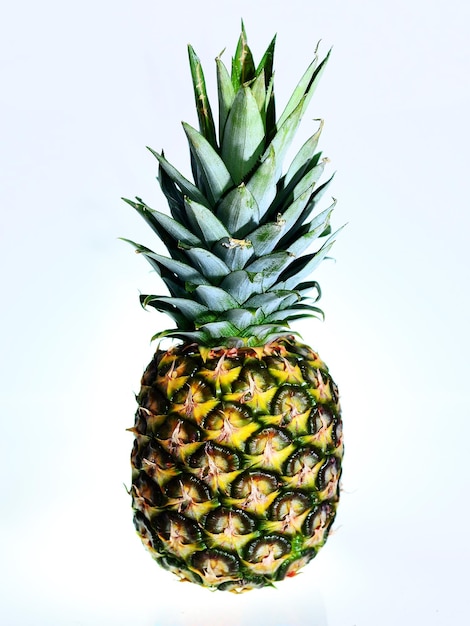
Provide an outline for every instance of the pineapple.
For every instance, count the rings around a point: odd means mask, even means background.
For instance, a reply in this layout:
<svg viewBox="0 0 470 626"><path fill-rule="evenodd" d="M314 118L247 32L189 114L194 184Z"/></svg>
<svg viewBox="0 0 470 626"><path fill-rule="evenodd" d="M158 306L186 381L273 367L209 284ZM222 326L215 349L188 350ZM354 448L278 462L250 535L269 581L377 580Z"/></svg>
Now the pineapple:
<svg viewBox="0 0 470 626"><path fill-rule="evenodd" d="M216 59L219 116L216 130L200 61L190 45L189 58L200 130L183 123L189 144L194 183L182 175L162 154L151 151L159 163L159 182L172 216L150 209L141 199L127 200L166 245L170 256L159 255L141 244L130 242L160 276L171 295L141 295L141 304L169 314L177 328L158 333L153 339L173 338L167 348L159 347L143 375L133 431L131 494L136 531L156 562L181 578L209 588L239 592L268 585L293 575L315 556L326 540L337 510L343 446L338 389L321 358L288 326L292 320L323 315L317 304L321 288L308 277L329 252L334 240L329 223L333 205L318 212L318 203L329 182L318 184L326 162L316 150L322 124L300 149L283 175L281 164L328 60L315 58L298 83L282 114L276 119L273 85L274 37L259 64L255 65L243 26L229 73L221 58ZM313 252L302 254L318 239L320 243Z"/></svg>

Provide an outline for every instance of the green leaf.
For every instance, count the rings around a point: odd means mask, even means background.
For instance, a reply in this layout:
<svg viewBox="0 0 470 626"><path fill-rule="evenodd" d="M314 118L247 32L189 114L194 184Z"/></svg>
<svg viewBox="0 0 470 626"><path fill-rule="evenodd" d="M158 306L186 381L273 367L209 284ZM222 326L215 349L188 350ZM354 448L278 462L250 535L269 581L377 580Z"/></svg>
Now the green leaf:
<svg viewBox="0 0 470 626"><path fill-rule="evenodd" d="M239 38L236 50L235 55L232 61L232 83L236 92L245 83L251 80L255 77L255 69L252 54L247 42L246 32L242 21L242 27L241 34Z"/></svg>
<svg viewBox="0 0 470 626"><path fill-rule="evenodd" d="M318 56L316 55L310 64L295 88L283 112L279 118L277 124L279 129L287 119L303 100L308 90L308 86L310 83L315 72L318 62Z"/></svg>
<svg viewBox="0 0 470 626"><path fill-rule="evenodd" d="M217 216L223 223L232 236L236 238L242 238L250 228L259 223L259 210L256 201L251 193L243 183L236 188L229 192L221 201L217 209Z"/></svg>
<svg viewBox="0 0 470 626"><path fill-rule="evenodd" d="M322 236L329 223L336 201L335 201L333 205L326 209L316 216L308 223L304 225L291 237L289 237L290 232L281 243L282 248L287 250L294 255L297 256L303 253L313 241Z"/></svg>
<svg viewBox="0 0 470 626"><path fill-rule="evenodd" d="M190 231L177 221L166 215L150 208L140 200L135 202L125 199L124 200L136 210L156 233L165 245L170 249L170 253L174 253L175 244L181 243L190 246L197 246L201 245L201 241ZM170 237L172 241L168 241Z"/></svg>
<svg viewBox="0 0 470 626"><path fill-rule="evenodd" d="M266 91L264 71L262 71L257 77L250 85L249 87L257 104L263 123L265 129L266 103Z"/></svg>
<svg viewBox="0 0 470 626"><path fill-rule="evenodd" d="M169 290L171 295L176 297L185 296L186 292L183 286L179 284L177 278L173 272L169 270L152 257L154 253L148 248L129 239L121 238L121 240L126 242L133 246L138 254L142 254L156 272L162 279Z"/></svg>
<svg viewBox="0 0 470 626"><path fill-rule="evenodd" d="M239 184L253 167L264 148L264 124L256 101L249 87L242 87L236 95L226 123L221 143L221 154L235 184Z"/></svg>
<svg viewBox="0 0 470 626"><path fill-rule="evenodd" d="M255 274L249 273L244 270L237 270L224 278L220 286L225 291L231 295L236 300L238 304L242 304L251 296L262 291L262 283L263 277L261 273Z"/></svg>
<svg viewBox="0 0 470 626"><path fill-rule="evenodd" d="M154 296L145 296L141 295L140 298L141 304L143 308L151 307L170 316L176 323L181 330L189 330L192 326L191 321L186 318L181 312L169 303L159 303L159 299ZM172 300L172 298L168 298L168 302Z"/></svg>
<svg viewBox="0 0 470 626"><path fill-rule="evenodd" d="M217 255L224 261L231 271L242 269L253 255L253 249L251 246L243 245L239 245L232 239L226 239L218 242L214 250Z"/></svg>
<svg viewBox="0 0 470 626"><path fill-rule="evenodd" d="M201 345L208 345L209 337L204 335L204 333L200 331L183 331L183 332L179 329L170 329L154 334L151 341L159 340L163 338L171 337L177 339L184 341L188 341L198 343Z"/></svg>
<svg viewBox="0 0 470 626"><path fill-rule="evenodd" d="M266 144L268 145L272 140L276 133L276 110L274 88L274 76L272 76L267 87L266 94L265 103L265 112Z"/></svg>
<svg viewBox="0 0 470 626"><path fill-rule="evenodd" d="M296 288L296 292L302 296L302 302L306 299L312 300L314 302L318 302L321 298L321 289L319 283L316 281L310 281L298 284ZM310 296L311 292L316 290L317 294L316 296Z"/></svg>
<svg viewBox="0 0 470 626"><path fill-rule="evenodd" d="M302 214L302 212L312 196L317 180L317 173L319 178L322 172L314 168L296 185L293 183L278 193L270 208L270 215L272 216L276 213L282 212L282 217L288 225L289 229L297 219L297 216Z"/></svg>
<svg viewBox="0 0 470 626"><path fill-rule="evenodd" d="M314 167L306 172L302 178L294 185L296 178L292 179L293 186L289 185L286 189L284 194L280 194L280 201L281 203L286 196L286 194L294 200L306 192L312 193L314 187L321 177L324 172L325 166L328 162L328 158L325 158Z"/></svg>
<svg viewBox="0 0 470 626"><path fill-rule="evenodd" d="M300 194L296 198L285 211L282 215L281 219L285 224L285 232L289 232L292 228L299 220L300 216L304 215L304 211L309 202L312 197L315 186L315 181Z"/></svg>
<svg viewBox="0 0 470 626"><path fill-rule="evenodd" d="M329 179L328 179L318 187L316 189L313 194L315 203L318 204L318 203L321 199L334 178L335 174L334 172L330 177Z"/></svg>
<svg viewBox="0 0 470 626"><path fill-rule="evenodd" d="M307 88L306 95L304 102L304 113L308 106L321 78L323 74L330 57L331 48L315 70L314 74Z"/></svg>
<svg viewBox="0 0 470 626"><path fill-rule="evenodd" d="M318 179L320 178L325 165L321 163L310 171L294 189L291 195L294 199L288 207L282 214L282 218L285 222L286 230L296 231L310 215L318 201L315 189ZM273 204L271 208L271 212L275 212L281 210ZM320 186L317 191L320 191Z"/></svg>
<svg viewBox="0 0 470 626"><path fill-rule="evenodd" d="M153 251L144 246L129 239L125 238L120 238L120 240L125 242L128 243L135 248L135 252L139 254L150 252L152 252Z"/></svg>
<svg viewBox="0 0 470 626"><path fill-rule="evenodd" d="M295 320L310 317L318 317L318 314L323 317L323 311L317 307L305 304L298 304L290 308L274 312L266 318L266 322L275 322Z"/></svg>
<svg viewBox="0 0 470 626"><path fill-rule="evenodd" d="M148 295L146 296L141 296L142 303L144 307L148 305L152 306L157 309L165 312L169 311L173 308L178 310L183 316L189 320L194 320L201 316L205 315L209 312L208 308L192 299L186 298L171 298L163 296Z"/></svg>
<svg viewBox="0 0 470 626"><path fill-rule="evenodd" d="M287 291L275 291L274 293L278 295L278 297L282 297L282 301L280 305L278 310L283 310L295 304L299 303L300 298L297 292ZM274 308L270 312L274 312ZM265 313L268 313L267 309Z"/></svg>
<svg viewBox="0 0 470 626"><path fill-rule="evenodd" d="M314 60L307 70L296 88L283 113L277 123L277 131L272 141L272 144L276 153L278 172L280 171L281 164L286 152L289 147L297 129L301 119L308 105L329 57L329 53L316 68L317 59Z"/></svg>
<svg viewBox="0 0 470 626"><path fill-rule="evenodd" d="M230 272L229 267L221 260L216 256L207 250L196 246L185 251L195 268L199 270L201 274L211 282L218 282Z"/></svg>
<svg viewBox="0 0 470 626"><path fill-rule="evenodd" d="M301 101L297 107L289 116L278 129L262 158L264 159L267 155L269 150L272 148L276 156L276 175L278 179L281 173L283 160L288 149L295 135L301 119L303 111L303 101Z"/></svg>
<svg viewBox="0 0 470 626"><path fill-rule="evenodd" d="M289 224L288 235L285 237L292 237L297 236L302 229L305 222L313 212L319 203L332 180L334 175L324 183L318 187L309 195L310 190L308 190L293 203L287 210L283 216ZM304 203L305 197L308 197L308 202ZM301 211L298 210L304 205Z"/></svg>
<svg viewBox="0 0 470 626"><path fill-rule="evenodd" d="M294 257L285 251L280 251L262 257L256 260L247 267L246 270L249 274L253 273L257 275L261 274L262 278L263 290L266 290L276 282L282 272L294 261Z"/></svg>
<svg viewBox="0 0 470 626"><path fill-rule="evenodd" d="M244 309L237 308L229 310L225 313L224 312L223 318L233 324L238 330L242 330L256 322L256 318L255 314L251 311Z"/></svg>
<svg viewBox="0 0 470 626"><path fill-rule="evenodd" d="M256 169L253 174L246 183L246 187L251 193L255 199L259 209L260 219L264 216L270 205L276 196L276 184L278 180L276 162L276 157L274 149L270 147L263 158L261 163Z"/></svg>
<svg viewBox="0 0 470 626"><path fill-rule="evenodd" d="M149 151L157 158L161 167L181 190L184 195L197 202L206 206L209 206L208 200L205 197L195 185L188 180L173 166L166 160L164 156L157 153L152 148L148 147Z"/></svg>
<svg viewBox="0 0 470 626"><path fill-rule="evenodd" d="M174 181L167 173L163 167L159 164L158 169L158 180L160 187L166 198L172 215L174 219L182 223L185 223L184 201L184 197L181 191L176 185ZM161 156L164 156L163 151Z"/></svg>
<svg viewBox="0 0 470 626"><path fill-rule="evenodd" d="M276 129L276 113L275 109L274 84L273 67L275 43L276 43L276 37L275 35L263 56L256 70L257 75L264 74L265 88L265 115L264 113L265 128L267 143L271 141Z"/></svg>
<svg viewBox="0 0 470 626"><path fill-rule="evenodd" d="M177 276L180 281L189 283L195 285L208 284L208 281L194 268L180 261L148 251L142 251L142 254L146 257L155 261L159 267L164 267Z"/></svg>
<svg viewBox="0 0 470 626"><path fill-rule="evenodd" d="M287 324L277 324L265 324L248 327L242 331L241 336L249 338L248 339L247 345L261 345L266 344L282 336L299 334L290 329L286 329ZM250 341L251 336L254 338Z"/></svg>
<svg viewBox="0 0 470 626"><path fill-rule="evenodd" d="M296 287L303 278L308 276L314 271L327 255L334 243L334 241L328 240L318 251L312 254L303 256L296 260L280 278L280 282L276 286L276 288L283 289L295 289Z"/></svg>
<svg viewBox="0 0 470 626"><path fill-rule="evenodd" d="M324 122L323 120L317 120L321 123L316 133L309 138L303 145L294 158L284 178L284 186L287 187L294 176L298 177L300 175L307 169L312 160L323 128Z"/></svg>
<svg viewBox="0 0 470 626"><path fill-rule="evenodd" d="M235 97L235 92L227 69L219 57L216 60L218 97L219 111L219 137L222 137L227 119Z"/></svg>
<svg viewBox="0 0 470 626"><path fill-rule="evenodd" d="M243 305L248 308L261 308L265 316L270 314L294 303L299 301L299 297L290 291L286 292L272 292L272 291L253 296Z"/></svg>
<svg viewBox="0 0 470 626"><path fill-rule="evenodd" d="M234 308L239 308L236 300L228 293L224 289L210 285L200 285L195 289L194 294L202 304L206 306L210 310L219 312L228 310Z"/></svg>
<svg viewBox="0 0 470 626"><path fill-rule="evenodd" d="M193 230L197 230L208 246L211 247L217 242L225 238L229 238L230 234L220 220L214 215L210 209L196 202L186 199L185 204L186 212L190 223Z"/></svg>
<svg viewBox="0 0 470 626"><path fill-rule="evenodd" d="M190 163L193 180L195 184L199 189L204 196L204 197L208 198L209 196L204 175L199 166L192 152L190 152Z"/></svg>
<svg viewBox="0 0 470 626"><path fill-rule="evenodd" d="M258 227L258 228L248 235L248 237L252 244L255 253L257 257L261 257L272 252L278 242L285 233L285 222L281 221L269 222Z"/></svg>
<svg viewBox="0 0 470 626"><path fill-rule="evenodd" d="M233 185L233 181L228 170L221 158L208 141L197 131L188 124L183 122L183 126L188 139L191 151L198 166L203 175L211 204L215 205L223 194Z"/></svg>
<svg viewBox="0 0 470 626"><path fill-rule="evenodd" d="M319 81L330 56L330 50L318 66L318 57L316 54L312 62L307 69L297 85L283 112L278 121L278 128L280 128L292 113L298 107L300 103L303 103L302 114L309 103L315 89Z"/></svg>
<svg viewBox="0 0 470 626"><path fill-rule="evenodd" d="M208 334L212 338L218 338L224 343L226 339L239 336L239 332L237 328L232 324L228 321L219 321L217 322L211 322L203 325L200 329L203 333Z"/></svg>
<svg viewBox="0 0 470 626"><path fill-rule="evenodd" d="M200 130L202 134L212 146L216 149L217 145L214 122L209 100L208 98L203 70L199 59L191 45L188 45L188 51L192 78L197 112L199 121Z"/></svg>
<svg viewBox="0 0 470 626"><path fill-rule="evenodd" d="M181 243L190 246L197 246L201 245L201 241L189 230L179 223L179 222L164 214L156 211L151 211L154 218L177 243ZM166 238L162 238L164 243Z"/></svg>
<svg viewBox="0 0 470 626"><path fill-rule="evenodd" d="M260 62L256 70L256 75L258 76L262 73L264 74L265 86L267 87L273 75L273 66L274 54L276 39L276 34L271 41Z"/></svg>

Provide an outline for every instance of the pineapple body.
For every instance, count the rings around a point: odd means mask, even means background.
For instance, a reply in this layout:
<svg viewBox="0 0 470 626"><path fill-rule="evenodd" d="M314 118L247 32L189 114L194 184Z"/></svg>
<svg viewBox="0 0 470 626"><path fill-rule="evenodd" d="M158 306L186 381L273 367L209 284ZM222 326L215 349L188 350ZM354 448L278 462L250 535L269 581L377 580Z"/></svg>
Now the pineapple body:
<svg viewBox="0 0 470 626"><path fill-rule="evenodd" d="M238 591L268 585L294 574L314 556L325 541L336 514L343 449L338 391L319 355L298 340L290 324L305 317L321 317L319 284L309 277L331 250L336 234L331 232L330 219L335 203L323 210L318 205L331 179L319 183L327 161L316 149L323 124L303 145L284 172L283 162L327 61L315 58L306 70L280 116L276 116L273 82L274 39L256 66L243 27L230 70L217 58L218 125L214 121L200 61L190 46L189 57L200 130L184 124L190 151L193 182L184 176L161 154L152 151L158 162L158 180L171 214L151 209L142 199L125 200L139 213L168 249L168 257L139 244L130 242L158 274L170 295L141 295L141 304L169 314L176 327L155 334L155 339L171 338L179 343L166 350L159 348L143 375L133 433L131 492L136 530L156 561L182 578L210 588Z"/></svg>
<svg viewBox="0 0 470 626"><path fill-rule="evenodd" d="M326 539L337 509L343 449L341 416L337 388L325 365L312 349L289 337L258 348L220 348L202 350L195 345L184 344L166 351L159 349L143 375L134 429L135 441L132 456L132 494L135 526L142 541L157 562L180 577L210 588L239 591L271 584L295 573L314 557Z"/></svg>

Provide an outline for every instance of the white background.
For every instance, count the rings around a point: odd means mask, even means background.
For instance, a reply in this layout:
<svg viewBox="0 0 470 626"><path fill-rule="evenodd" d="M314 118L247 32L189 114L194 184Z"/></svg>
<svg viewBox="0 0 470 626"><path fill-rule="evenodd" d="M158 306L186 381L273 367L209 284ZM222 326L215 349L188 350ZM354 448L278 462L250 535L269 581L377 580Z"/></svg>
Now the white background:
<svg viewBox="0 0 470 626"><path fill-rule="evenodd" d="M227 4L221 1L82 0L77 2L19 0L1 11L1 86L1 411L0 621L7 626L179 626L256 624L334 626L462 626L468 622L469 505L468 501L469 377L469 55L470 5L463 0L252 1ZM156 163L144 147L165 148L167 157L189 175L187 150L180 120L197 125L185 46L191 41L201 58L214 95L214 57L226 46L226 62L234 51L242 15L257 60L277 31L276 90L279 110L311 58L318 38L324 52L334 45L332 59L300 131L299 143L312 133L314 117L327 119L321 145L337 175L330 192L338 199L335 226L349 222L334 248L335 263L326 263L319 272L327 321L300 326L305 340L320 350L341 388L346 442L342 502L334 533L321 553L299 576L271 589L235 596L180 583L153 563L134 534L128 497L130 434L124 431L132 422L141 371L151 356L150 336L170 323L164 316L140 310L138 292L160 292L159 280L118 236L157 246L141 220L119 197L141 195L155 209L165 205L155 182Z"/></svg>

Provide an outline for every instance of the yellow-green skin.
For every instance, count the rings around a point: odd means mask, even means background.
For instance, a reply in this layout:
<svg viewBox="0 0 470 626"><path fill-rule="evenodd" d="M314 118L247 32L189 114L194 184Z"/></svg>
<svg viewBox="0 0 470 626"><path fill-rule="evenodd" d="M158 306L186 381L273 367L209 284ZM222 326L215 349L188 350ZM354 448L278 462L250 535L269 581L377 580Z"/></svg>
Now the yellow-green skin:
<svg viewBox="0 0 470 626"><path fill-rule="evenodd" d="M157 562L180 578L211 588L238 592L268 585L294 574L315 556L325 542L336 513L343 452L341 419L338 390L325 365L312 349L288 337L259 348L203 348L194 344L184 344L165 351L159 349L143 375L133 433L136 437L132 454L132 493L135 525L140 538Z"/></svg>

